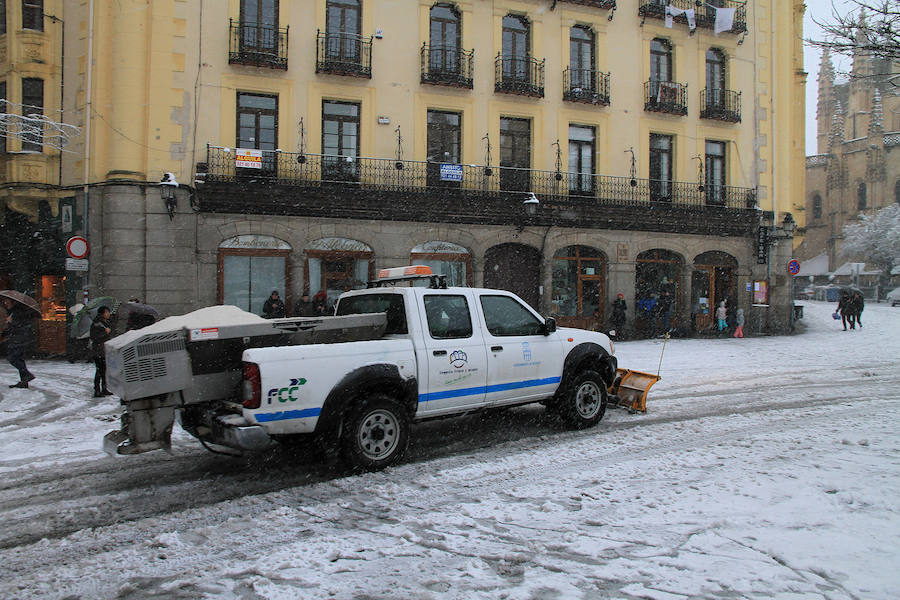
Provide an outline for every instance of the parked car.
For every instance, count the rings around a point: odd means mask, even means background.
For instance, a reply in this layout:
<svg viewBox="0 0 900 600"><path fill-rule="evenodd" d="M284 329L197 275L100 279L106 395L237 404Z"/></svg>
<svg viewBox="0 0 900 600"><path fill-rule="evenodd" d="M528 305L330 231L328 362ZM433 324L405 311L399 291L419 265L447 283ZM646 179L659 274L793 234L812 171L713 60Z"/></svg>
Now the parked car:
<svg viewBox="0 0 900 600"><path fill-rule="evenodd" d="M900 305L900 287L897 287L888 293L886 296L887 301L891 303L891 307Z"/></svg>

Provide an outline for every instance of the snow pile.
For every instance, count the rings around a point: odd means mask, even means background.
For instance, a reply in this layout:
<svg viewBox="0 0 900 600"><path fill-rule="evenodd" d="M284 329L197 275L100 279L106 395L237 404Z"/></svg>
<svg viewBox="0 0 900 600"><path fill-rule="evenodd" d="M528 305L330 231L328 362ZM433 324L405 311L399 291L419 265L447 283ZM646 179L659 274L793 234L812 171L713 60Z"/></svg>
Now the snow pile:
<svg viewBox="0 0 900 600"><path fill-rule="evenodd" d="M233 325L253 324L267 321L264 318L231 305L218 305L203 308L181 315L168 317L141 329L128 331L108 342L112 347L121 347L145 335L167 333L184 329L197 329Z"/></svg>

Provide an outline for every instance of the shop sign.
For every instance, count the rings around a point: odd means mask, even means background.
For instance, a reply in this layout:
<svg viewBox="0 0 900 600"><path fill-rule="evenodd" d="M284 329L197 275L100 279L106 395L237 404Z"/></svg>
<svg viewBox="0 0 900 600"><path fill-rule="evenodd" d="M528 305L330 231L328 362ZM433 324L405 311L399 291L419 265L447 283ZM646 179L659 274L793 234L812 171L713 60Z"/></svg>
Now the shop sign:
<svg viewBox="0 0 900 600"><path fill-rule="evenodd" d="M758 264L767 264L768 255L768 232L767 228L761 226L758 231L757 246L756 251Z"/></svg>
<svg viewBox="0 0 900 600"><path fill-rule="evenodd" d="M67 271L88 271L89 263L88 259L66 258L65 267Z"/></svg>

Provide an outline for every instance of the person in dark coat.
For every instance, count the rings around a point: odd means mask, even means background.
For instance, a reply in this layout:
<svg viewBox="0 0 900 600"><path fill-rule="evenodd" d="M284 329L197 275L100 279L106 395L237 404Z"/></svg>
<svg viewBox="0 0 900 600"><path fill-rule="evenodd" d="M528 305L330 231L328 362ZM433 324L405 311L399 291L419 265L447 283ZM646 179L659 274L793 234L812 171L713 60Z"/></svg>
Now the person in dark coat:
<svg viewBox="0 0 900 600"><path fill-rule="evenodd" d="M2 297L2 303L7 312L6 323L2 335L7 344L7 356L9 363L19 371L20 382L8 386L12 388L29 388L29 382L36 378L27 368L25 360L25 353L33 343L34 337L32 322L32 316L27 308L8 298Z"/></svg>
<svg viewBox="0 0 900 600"><path fill-rule="evenodd" d="M327 310L327 293L323 290L319 290L313 297L314 316L322 316L326 314Z"/></svg>
<svg viewBox="0 0 900 600"><path fill-rule="evenodd" d="M855 329L855 323L852 310L850 294L848 290L841 290L836 312L840 313L843 327L846 332L848 321L850 325L850 329Z"/></svg>
<svg viewBox="0 0 900 600"><path fill-rule="evenodd" d="M616 299L612 303L611 324L616 333L616 337L620 339L624 338L625 332L626 315L627 305L623 294L619 293Z"/></svg>
<svg viewBox="0 0 900 600"><path fill-rule="evenodd" d="M656 331L656 327L659 325L658 320L655 324L654 335L664 334L671 329L671 313L674 299L670 292L667 288L664 288L657 302L657 308L659 316L662 322L662 331Z"/></svg>
<svg viewBox="0 0 900 600"><path fill-rule="evenodd" d="M278 290L273 290L270 296L263 305L263 317L270 319L275 318L281 318L285 316L285 307L284 302L280 299Z"/></svg>
<svg viewBox="0 0 900 600"><path fill-rule="evenodd" d="M106 306L101 306L98 310L90 329L90 336L95 367L94 388L94 398L113 395L107 388L106 377L106 363L104 343L112 337L112 328L110 322L111 310Z"/></svg>
<svg viewBox="0 0 900 600"><path fill-rule="evenodd" d="M862 328L861 319L861 314L864 308L864 299L862 293L858 290L853 290L850 294L849 304L851 313L851 317L860 328Z"/></svg>
<svg viewBox="0 0 900 600"><path fill-rule="evenodd" d="M305 292L302 296L300 301L299 301L294 305L293 316L308 317L315 316L316 314L313 303L310 299L309 294Z"/></svg>

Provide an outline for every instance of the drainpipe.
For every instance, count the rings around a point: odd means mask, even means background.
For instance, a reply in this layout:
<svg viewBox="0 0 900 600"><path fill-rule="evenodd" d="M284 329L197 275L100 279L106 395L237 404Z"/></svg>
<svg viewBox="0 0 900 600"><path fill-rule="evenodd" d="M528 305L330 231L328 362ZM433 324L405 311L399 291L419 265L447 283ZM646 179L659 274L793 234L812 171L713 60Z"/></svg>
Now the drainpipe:
<svg viewBox="0 0 900 600"><path fill-rule="evenodd" d="M83 225L85 237L90 243L89 214L89 195L90 153L92 110L92 71L93 49L94 19L94 0L89 0L87 64L86 83L85 128L83 181L84 209ZM90 270L84 284L84 294L86 302L90 278Z"/></svg>

